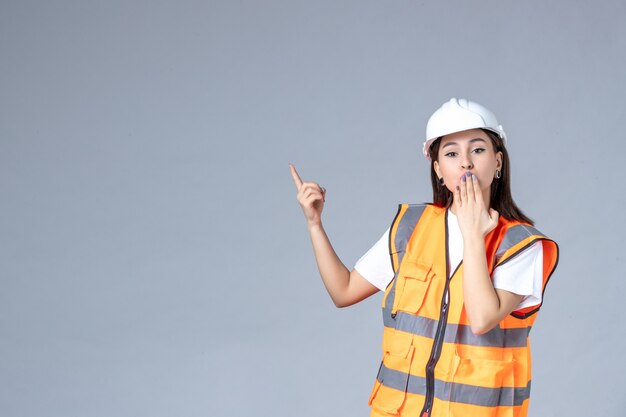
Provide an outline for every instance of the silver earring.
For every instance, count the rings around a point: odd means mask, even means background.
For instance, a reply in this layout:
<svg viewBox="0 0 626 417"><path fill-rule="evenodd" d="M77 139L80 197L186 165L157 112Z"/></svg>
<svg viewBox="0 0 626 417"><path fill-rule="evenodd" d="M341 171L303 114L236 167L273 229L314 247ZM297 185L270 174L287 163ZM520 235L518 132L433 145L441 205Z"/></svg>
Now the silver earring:
<svg viewBox="0 0 626 417"><path fill-rule="evenodd" d="M442 177L440 178L439 179L439 184L440 186L444 186L445 185L443 177Z"/></svg>
<svg viewBox="0 0 626 417"><path fill-rule="evenodd" d="M500 170L496 170L495 173L495 177L496 179L500 179L501 177L501 172Z"/></svg>

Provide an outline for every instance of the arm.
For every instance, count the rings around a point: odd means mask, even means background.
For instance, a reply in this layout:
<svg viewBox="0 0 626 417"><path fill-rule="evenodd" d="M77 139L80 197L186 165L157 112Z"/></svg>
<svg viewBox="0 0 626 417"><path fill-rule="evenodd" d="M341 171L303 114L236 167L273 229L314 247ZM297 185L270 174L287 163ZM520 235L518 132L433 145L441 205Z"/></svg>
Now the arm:
<svg viewBox="0 0 626 417"><path fill-rule="evenodd" d="M476 334L483 334L489 331L516 308L523 298L523 296L504 290L494 288L488 271L484 238L497 224L499 215L496 211L491 209L487 211L482 193L477 178L474 176L462 182L454 194L453 208L455 209L463 237L464 246L463 255L464 272L463 277L463 286L465 306L472 332Z"/></svg>
<svg viewBox="0 0 626 417"><path fill-rule="evenodd" d="M356 303L376 293L378 289L370 283L355 270L349 271L336 254L322 225L321 218L326 191L316 183L308 182L302 182L294 166L290 165L291 173L298 191L297 198L304 212L307 222L307 227L311 240L319 272L323 282L332 300L337 307L345 307Z"/></svg>
<svg viewBox="0 0 626 417"><path fill-rule="evenodd" d="M463 266L463 287L466 310L473 334L484 334L494 327L517 307L523 298L523 296L504 290L494 288L488 271L485 253L484 237L480 236L464 237Z"/></svg>
<svg viewBox="0 0 626 417"><path fill-rule="evenodd" d="M308 229L313 247L319 272L323 282L332 300L337 307L344 307L352 305L370 296L379 291L376 287L367 281L359 272L354 269L350 272L341 261L335 252L320 221L319 224L308 225Z"/></svg>

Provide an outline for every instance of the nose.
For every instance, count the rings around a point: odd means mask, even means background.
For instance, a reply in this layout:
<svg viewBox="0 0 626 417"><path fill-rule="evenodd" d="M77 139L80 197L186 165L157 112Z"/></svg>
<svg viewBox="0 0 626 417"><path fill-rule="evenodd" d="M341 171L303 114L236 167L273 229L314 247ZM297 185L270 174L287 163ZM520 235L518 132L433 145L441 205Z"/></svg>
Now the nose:
<svg viewBox="0 0 626 417"><path fill-rule="evenodd" d="M473 168L473 165L471 161L468 157L465 157L461 162L461 167L465 170L469 170Z"/></svg>

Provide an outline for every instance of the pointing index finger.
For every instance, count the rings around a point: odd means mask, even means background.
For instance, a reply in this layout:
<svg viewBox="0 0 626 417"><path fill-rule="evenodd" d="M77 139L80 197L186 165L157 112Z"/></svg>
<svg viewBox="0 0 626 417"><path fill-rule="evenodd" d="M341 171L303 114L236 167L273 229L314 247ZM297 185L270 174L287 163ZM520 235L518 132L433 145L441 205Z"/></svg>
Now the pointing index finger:
<svg viewBox="0 0 626 417"><path fill-rule="evenodd" d="M293 164L289 164L291 172L295 185L298 190L300 189L303 183L303 182L297 172L294 165Z"/></svg>

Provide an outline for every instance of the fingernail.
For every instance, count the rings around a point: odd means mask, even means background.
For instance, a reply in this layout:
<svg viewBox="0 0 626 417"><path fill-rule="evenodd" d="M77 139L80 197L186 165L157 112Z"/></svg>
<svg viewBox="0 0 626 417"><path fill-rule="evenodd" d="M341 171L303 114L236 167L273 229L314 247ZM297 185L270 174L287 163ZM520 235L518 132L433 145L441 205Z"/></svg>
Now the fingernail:
<svg viewBox="0 0 626 417"><path fill-rule="evenodd" d="M478 178L473 174L472 175L472 179L475 180Z"/></svg>
<svg viewBox="0 0 626 417"><path fill-rule="evenodd" d="M464 174L461 178L462 182L466 182L466 177Z"/></svg>
<svg viewBox="0 0 626 417"><path fill-rule="evenodd" d="M458 186L456 186L456 190L459 191L460 191L460 187Z"/></svg>

